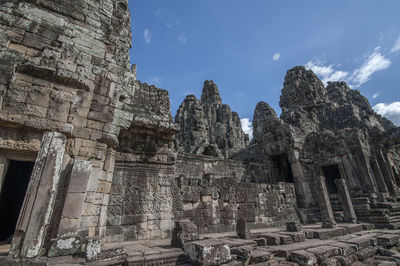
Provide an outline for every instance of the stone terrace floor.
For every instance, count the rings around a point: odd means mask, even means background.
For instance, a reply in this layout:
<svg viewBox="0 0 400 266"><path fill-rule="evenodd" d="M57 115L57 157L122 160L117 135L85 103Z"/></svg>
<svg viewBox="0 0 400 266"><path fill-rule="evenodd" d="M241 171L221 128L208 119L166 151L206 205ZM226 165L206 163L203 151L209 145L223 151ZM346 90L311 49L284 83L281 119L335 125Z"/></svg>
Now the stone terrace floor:
<svg viewBox="0 0 400 266"><path fill-rule="evenodd" d="M321 229L321 225L317 224L303 227L303 232L287 232L284 227L251 230L252 240L239 239L234 232L201 235L200 238L209 242L222 243L229 245L233 259L225 265L334 265L400 265L400 255L398 251L400 244L400 230L371 229L370 225L352 224L340 224L334 229ZM78 264L93 265L191 265L186 260L183 250L170 246L170 238L165 240L137 241L105 244L104 250L123 248L124 254L110 258L88 263L83 258L61 257L48 259L44 258L37 260L38 265L74 265Z"/></svg>

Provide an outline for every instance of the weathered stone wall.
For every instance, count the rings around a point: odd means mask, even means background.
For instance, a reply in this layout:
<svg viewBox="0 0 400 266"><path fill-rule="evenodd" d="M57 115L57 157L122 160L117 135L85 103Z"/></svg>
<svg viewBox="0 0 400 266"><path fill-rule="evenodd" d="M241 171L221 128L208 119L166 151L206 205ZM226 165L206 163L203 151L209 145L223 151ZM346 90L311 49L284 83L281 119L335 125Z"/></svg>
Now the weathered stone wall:
<svg viewBox="0 0 400 266"><path fill-rule="evenodd" d="M181 177L177 179L178 184L177 191L178 200L174 211L176 219L188 218L193 221L201 232L206 233L210 233L230 231L234 231L237 220L243 218L247 220L251 228L267 227L285 224L286 221L297 220L296 209L296 198L293 184L287 183L270 184L260 183L237 182L228 178L215 178L208 176L201 178L187 178Z"/></svg>
<svg viewBox="0 0 400 266"><path fill-rule="evenodd" d="M244 162L199 155L185 154L178 154L177 158L165 147L152 156L141 153L121 153L117 155L116 164L108 211L107 241L116 241L146 239L156 239L170 237L174 220L187 218L193 221L198 227L200 231L205 233L231 231L235 229L236 221L241 218L246 218L253 228L284 224L288 220L297 220L296 211L296 201L293 184L287 183L277 183L273 184L257 183L239 182L243 179L249 180L255 172L265 177L267 166L249 165Z"/></svg>
<svg viewBox="0 0 400 266"><path fill-rule="evenodd" d="M178 127L173 123L170 108L168 92L158 88L137 82L137 87L133 101L133 119L129 128L120 132L119 139L120 144L117 148L115 171L113 175L107 219L106 241L115 241L165 238L171 235L171 230L173 215L173 190L175 169L176 153L173 147L173 136Z"/></svg>
<svg viewBox="0 0 400 266"><path fill-rule="evenodd" d="M107 207L114 168L114 150L118 143L118 137L121 128L129 128L133 117L132 111L133 93L137 86L135 82L135 72L130 70L129 51L131 44L130 17L127 0L84 0L64 1L29 0L25 1L1 1L0 6L0 151L8 160L25 160L34 161L41 146L42 135L46 131L58 131L66 136L66 147L62 163L59 184L55 190L57 197L54 206L55 210L47 230L46 239L66 234L78 233L84 236L103 236L105 232ZM88 174L78 167L78 160L88 165L91 170ZM71 184L73 175L78 177ZM76 190L80 185L82 190Z"/></svg>
<svg viewBox="0 0 400 266"><path fill-rule="evenodd" d="M173 203L174 167L173 162L174 158L165 153L160 152L151 158L144 158L137 154L122 154L118 156L113 181L108 212L107 225L106 240L111 242L115 241L165 238L171 236L173 212Z"/></svg>
<svg viewBox="0 0 400 266"><path fill-rule="evenodd" d="M238 182L242 180L247 173L246 166L243 162L234 160L226 159L221 159L214 157L210 156L196 155L185 153L179 153L177 157L176 166L176 176L186 178L201 179L205 176L211 176L218 179L223 178L232 180Z"/></svg>

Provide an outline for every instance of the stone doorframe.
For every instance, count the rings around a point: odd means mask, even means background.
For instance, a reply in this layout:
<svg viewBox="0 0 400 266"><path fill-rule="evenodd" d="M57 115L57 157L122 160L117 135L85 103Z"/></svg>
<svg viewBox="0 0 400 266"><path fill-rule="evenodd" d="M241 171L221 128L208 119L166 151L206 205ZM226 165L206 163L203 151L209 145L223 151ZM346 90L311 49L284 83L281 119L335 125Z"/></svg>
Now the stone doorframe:
<svg viewBox="0 0 400 266"><path fill-rule="evenodd" d="M63 134L56 132L45 132L42 139L39 152L37 156L25 197L18 220L10 249L9 256L14 257L23 257L32 258L41 254L44 241L53 211L63 160L66 142L66 138Z"/></svg>
<svg viewBox="0 0 400 266"><path fill-rule="evenodd" d="M326 180L324 172L323 167L334 165L337 165L341 177L335 180L335 184L338 190L339 197L343 205L344 216L345 222L350 223L356 223L357 219L354 208L352 202L348 185L348 178L346 170L340 157L334 157L322 164L319 164L317 168L317 172L319 176L324 176L321 182L325 182L326 187ZM329 195L327 189L324 196L321 195L321 199L323 196L325 201L329 201ZM329 211L333 213L331 205L327 206L331 209ZM316 191L320 194L321 192Z"/></svg>

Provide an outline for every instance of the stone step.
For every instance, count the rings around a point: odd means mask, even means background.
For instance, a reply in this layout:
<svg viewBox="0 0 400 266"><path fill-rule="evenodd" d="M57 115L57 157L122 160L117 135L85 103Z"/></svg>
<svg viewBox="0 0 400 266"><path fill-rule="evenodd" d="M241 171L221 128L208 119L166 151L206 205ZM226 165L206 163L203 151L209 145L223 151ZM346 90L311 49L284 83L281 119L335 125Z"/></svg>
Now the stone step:
<svg viewBox="0 0 400 266"><path fill-rule="evenodd" d="M297 251L292 251L289 256L289 260L293 262L297 263L301 265L316 265L318 262L317 258L313 253L303 250L295 250Z"/></svg>
<svg viewBox="0 0 400 266"><path fill-rule="evenodd" d="M273 253L269 251L263 250L254 250L251 252L249 264L256 264L266 262L269 260L274 258Z"/></svg>
<svg viewBox="0 0 400 266"><path fill-rule="evenodd" d="M344 219L344 212L342 211L334 211L333 213L335 221L338 222L342 222Z"/></svg>
<svg viewBox="0 0 400 266"><path fill-rule="evenodd" d="M263 233L259 235L258 234L258 238L265 238L267 241L267 245L275 245L290 244L294 242L291 236L290 235L286 235L274 233Z"/></svg>
<svg viewBox="0 0 400 266"><path fill-rule="evenodd" d="M352 201L354 205L359 204L370 204L370 199L367 197L360 197L356 198L353 198Z"/></svg>
<svg viewBox="0 0 400 266"><path fill-rule="evenodd" d="M308 249L305 250L307 251L314 254L316 257L319 263L321 263L326 259L335 256L340 255L341 251L341 248L334 246L327 245L325 246L321 246Z"/></svg>

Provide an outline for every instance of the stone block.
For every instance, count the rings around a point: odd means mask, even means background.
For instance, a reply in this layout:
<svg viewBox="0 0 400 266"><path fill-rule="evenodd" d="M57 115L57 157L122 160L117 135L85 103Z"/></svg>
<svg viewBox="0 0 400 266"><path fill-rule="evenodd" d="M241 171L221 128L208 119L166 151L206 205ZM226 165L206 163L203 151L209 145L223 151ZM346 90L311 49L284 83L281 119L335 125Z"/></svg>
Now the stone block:
<svg viewBox="0 0 400 266"><path fill-rule="evenodd" d="M264 263L268 261L271 257L273 258L272 252L264 250L254 250L251 252L250 259L250 264Z"/></svg>
<svg viewBox="0 0 400 266"><path fill-rule="evenodd" d="M137 240L138 236L137 229L137 227L133 225L134 226L123 226L122 231L123 237L124 235L124 240L127 241Z"/></svg>
<svg viewBox="0 0 400 266"><path fill-rule="evenodd" d="M382 247L389 248L395 246L399 243L400 237L400 235L392 234L385 234L377 237L377 241L379 246L384 246Z"/></svg>
<svg viewBox="0 0 400 266"><path fill-rule="evenodd" d="M236 232L239 237L239 238L248 240L251 239L250 229L249 228L246 219L239 219L237 222L236 228Z"/></svg>
<svg viewBox="0 0 400 266"><path fill-rule="evenodd" d="M328 245L340 248L340 253L339 255L343 256L347 256L351 254L354 254L358 249L357 250L357 245L353 244L346 243L340 242L336 242Z"/></svg>
<svg viewBox="0 0 400 266"><path fill-rule="evenodd" d="M292 221L294 222L287 222L286 225L286 230L289 232L300 232L302 231L302 227L301 223L297 221Z"/></svg>
<svg viewBox="0 0 400 266"><path fill-rule="evenodd" d="M279 235L274 234L270 233L271 234L262 234L258 235L258 238L262 238L266 239L268 245L279 245L281 244L281 240Z"/></svg>
<svg viewBox="0 0 400 266"><path fill-rule="evenodd" d="M357 252L356 254L359 260L363 261L374 256L377 252L378 249L375 247L367 247Z"/></svg>
<svg viewBox="0 0 400 266"><path fill-rule="evenodd" d="M24 114L31 116L41 117L42 118L46 117L47 112L47 108L38 106L37 105L33 105L27 104L25 109Z"/></svg>
<svg viewBox="0 0 400 266"><path fill-rule="evenodd" d="M306 251L307 251L314 254L317 258L320 263L326 259L335 256L340 255L340 248L334 246L324 245L325 246L320 246L312 248L307 249Z"/></svg>
<svg viewBox="0 0 400 266"><path fill-rule="evenodd" d="M258 236L261 238L266 238L267 240L268 245L275 245L290 244L294 242L291 236L289 235L273 233L264 233Z"/></svg>
<svg viewBox="0 0 400 266"><path fill-rule="evenodd" d="M228 262L232 259L229 246L220 242L217 240L209 239L205 239L207 240L202 240L185 243L184 250L186 255L194 265L220 265Z"/></svg>
<svg viewBox="0 0 400 266"><path fill-rule="evenodd" d="M34 88L28 93L26 100L26 103L29 104L39 106L46 108L50 107L49 106L50 100L50 91L49 89L37 86L32 87Z"/></svg>
<svg viewBox="0 0 400 266"><path fill-rule="evenodd" d="M88 261L95 261L102 251L102 248L101 243L99 238L93 237L95 238L88 238L86 243L85 252L85 259Z"/></svg>
<svg viewBox="0 0 400 266"><path fill-rule="evenodd" d="M336 258L328 258L326 259L321 262L321 266L337 266L339 262L338 261Z"/></svg>
<svg viewBox="0 0 400 266"><path fill-rule="evenodd" d="M90 161L76 159L74 162L71 174L70 181L68 189L68 192L83 193L85 193L87 189L87 186L92 169L92 165L91 165Z"/></svg>
<svg viewBox="0 0 400 266"><path fill-rule="evenodd" d="M358 260L357 256L354 253L353 255L345 256L336 256L335 259L341 264L339 265L347 266L351 266L353 263L354 262Z"/></svg>
<svg viewBox="0 0 400 266"><path fill-rule="evenodd" d="M257 238L253 240L256 242L257 246L266 246L267 244L267 239L265 238Z"/></svg>
<svg viewBox="0 0 400 266"><path fill-rule="evenodd" d="M173 230L172 233L171 245L175 247L181 248L183 249L185 243L199 239L197 228L190 220L186 219L184 220L180 220L175 222L175 225Z"/></svg>
<svg viewBox="0 0 400 266"><path fill-rule="evenodd" d="M304 250L298 250L296 251L291 251L289 257L290 261L297 263L301 265L315 265L319 262L318 261L316 257L313 253L308 252Z"/></svg>
<svg viewBox="0 0 400 266"><path fill-rule="evenodd" d="M64 205L63 213L62 214L63 216L72 219L70 218L75 218L79 219L81 217L83 209L85 204L84 201L86 197L86 193L68 193L65 202L69 204Z"/></svg>
<svg viewBox="0 0 400 266"><path fill-rule="evenodd" d="M161 239L162 237L162 230L160 229L154 229L150 230L150 239L153 240Z"/></svg>
<svg viewBox="0 0 400 266"><path fill-rule="evenodd" d="M304 232L280 232L280 234L285 235L287 235L291 237L294 243L295 242L301 242L305 241L306 237Z"/></svg>
<svg viewBox="0 0 400 266"><path fill-rule="evenodd" d="M347 229L347 233L350 234L351 234L362 231L363 229L363 225L361 224L348 224L342 225L341 223L340 227L343 227Z"/></svg>
<svg viewBox="0 0 400 266"><path fill-rule="evenodd" d="M231 254L232 255L237 255L235 256L239 259L245 260L249 259L251 255L253 250L252 247L246 246L242 246L240 247L236 247L230 248Z"/></svg>
<svg viewBox="0 0 400 266"><path fill-rule="evenodd" d="M51 240L50 247L48 253L48 257L56 257L61 256L76 255L80 253L81 252L81 248L82 242L81 238L76 236L67 236L61 238L53 239Z"/></svg>
<svg viewBox="0 0 400 266"><path fill-rule="evenodd" d="M345 241L347 243L349 243L357 245L358 249L359 250L364 249L372 245L376 240L377 239L373 236L369 235L367 235L363 236L355 237Z"/></svg>

